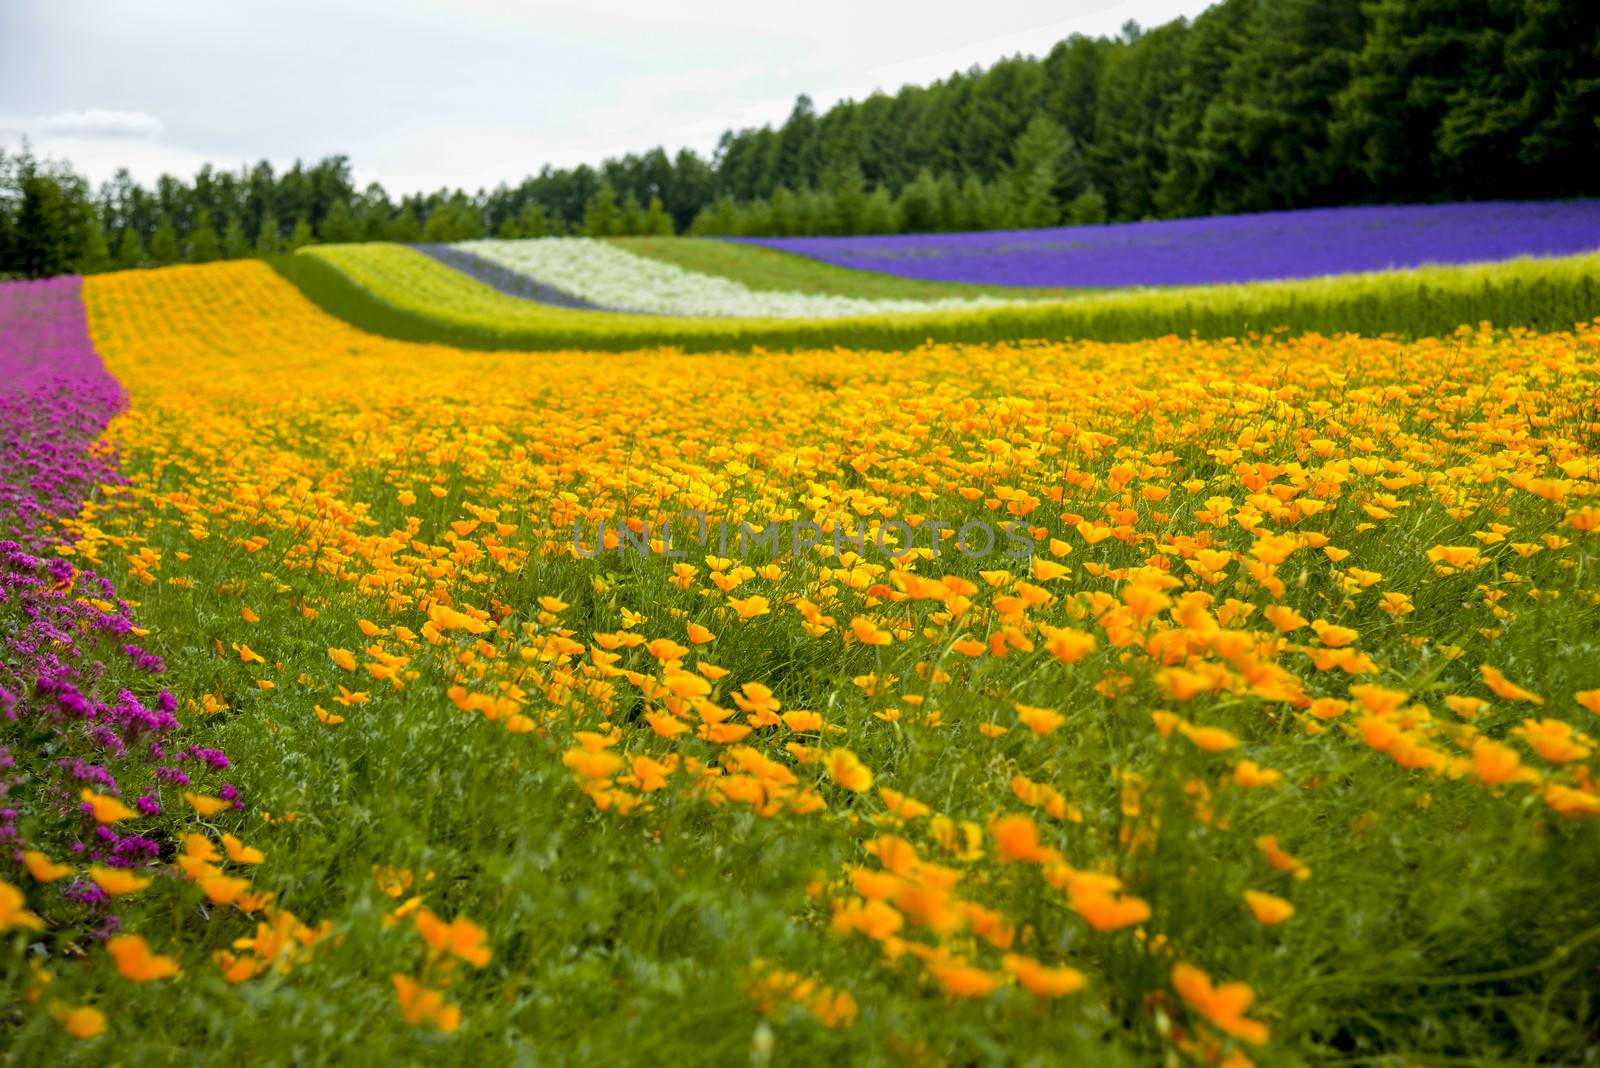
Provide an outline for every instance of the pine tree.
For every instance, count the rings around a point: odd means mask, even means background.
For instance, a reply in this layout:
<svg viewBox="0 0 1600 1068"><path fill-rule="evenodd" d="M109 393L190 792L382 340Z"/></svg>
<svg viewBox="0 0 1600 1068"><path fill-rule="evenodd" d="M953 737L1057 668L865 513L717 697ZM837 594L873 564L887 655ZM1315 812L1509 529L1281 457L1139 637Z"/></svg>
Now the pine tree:
<svg viewBox="0 0 1600 1068"><path fill-rule="evenodd" d="M988 227L988 194L984 182L976 176L969 174L962 183L959 198L959 213L952 221L958 230L982 230Z"/></svg>
<svg viewBox="0 0 1600 1068"><path fill-rule="evenodd" d="M1061 125L1044 114L1036 114L1013 144L1011 169L1007 172L1018 224L1025 227L1049 227L1060 220L1060 187L1063 183L1065 166L1073 146L1071 137Z"/></svg>
<svg viewBox="0 0 1600 1068"><path fill-rule="evenodd" d="M824 183L824 190L831 198L831 217L828 233L847 235L864 233L864 229L867 195L864 178L858 165L852 162L846 166L832 170Z"/></svg>
<svg viewBox="0 0 1600 1068"><path fill-rule="evenodd" d="M318 233L322 241L328 243L348 243L357 240L358 235L349 204L341 197L333 202L318 227Z"/></svg>
<svg viewBox="0 0 1600 1068"><path fill-rule="evenodd" d="M304 215L297 219L292 229L286 247L288 252L293 252L303 247L317 243L311 224Z"/></svg>
<svg viewBox="0 0 1600 1068"><path fill-rule="evenodd" d="M81 254L82 232L74 216L73 208L57 180L34 173L21 181L22 198L16 214L11 267L26 276L36 278L56 276L70 272Z"/></svg>
<svg viewBox="0 0 1600 1068"><path fill-rule="evenodd" d="M763 198L740 205L738 219L733 232L742 236L772 236L774 232L774 221L770 201Z"/></svg>
<svg viewBox="0 0 1600 1068"><path fill-rule="evenodd" d="M915 179L901 190L897 205L904 233L923 233L934 232L943 228L939 186L928 167L918 171Z"/></svg>
<svg viewBox="0 0 1600 1068"><path fill-rule="evenodd" d="M703 209L696 217L689 230L690 236L713 236L732 235L737 233L739 222L739 213L737 205L730 196L721 196Z"/></svg>
<svg viewBox="0 0 1600 1068"><path fill-rule="evenodd" d="M250 255L250 247L238 216L230 217L223 234L222 241L222 257L231 260L245 258Z"/></svg>
<svg viewBox="0 0 1600 1068"><path fill-rule="evenodd" d="M623 200L619 214L616 232L621 235L636 235L644 232L643 227L643 212L636 197L630 192Z"/></svg>
<svg viewBox="0 0 1600 1068"><path fill-rule="evenodd" d="M899 216L895 204L886 187L879 185L866 197L858 224L861 228L858 232L867 234L890 235L900 232Z"/></svg>
<svg viewBox="0 0 1600 1068"><path fill-rule="evenodd" d="M1096 191L1089 189L1075 197L1066 207L1066 221L1071 225L1098 225L1106 222L1106 208L1105 199Z"/></svg>
<svg viewBox="0 0 1600 1068"><path fill-rule="evenodd" d="M221 257L220 240L210 221L210 213L202 207L195 213L195 221L188 238L186 252L186 261L196 263L213 262Z"/></svg>
<svg viewBox="0 0 1600 1068"><path fill-rule="evenodd" d="M417 243L422 238L422 228L417 216L414 205L407 203L387 226L387 240L398 243L407 244Z"/></svg>
<svg viewBox="0 0 1600 1068"><path fill-rule="evenodd" d="M772 231L775 236L785 236L803 232L798 228L798 202L794 193L785 185L780 185L773 191L770 201L772 212Z"/></svg>
<svg viewBox="0 0 1600 1068"><path fill-rule="evenodd" d="M954 174L945 171L937 180L939 208L937 217L939 221L938 229L945 231L959 230L963 229L961 222L960 188Z"/></svg>
<svg viewBox="0 0 1600 1068"><path fill-rule="evenodd" d="M1022 228L1042 228L1056 226L1060 222L1061 208L1055 194L1056 174L1054 168L1042 162L1035 166L1022 187L1014 191L1017 221Z"/></svg>
<svg viewBox="0 0 1600 1068"><path fill-rule="evenodd" d="M86 220L81 254L74 269L75 273L84 274L99 273L110 269L112 265L111 255L105 235L97 219L91 216Z"/></svg>
<svg viewBox="0 0 1600 1068"><path fill-rule="evenodd" d="M538 201L528 201L517 215L517 223L520 235L525 238L536 238L545 236L551 232L551 222L543 206Z"/></svg>
<svg viewBox="0 0 1600 1068"><path fill-rule="evenodd" d="M276 216L269 210L262 216L254 248L256 256L265 257L280 254L283 250L280 227Z"/></svg>
<svg viewBox="0 0 1600 1068"><path fill-rule="evenodd" d="M124 228L118 243L114 264L119 269L134 269L142 267L147 263L148 255L135 228L130 225Z"/></svg>
<svg viewBox="0 0 1600 1068"><path fill-rule="evenodd" d="M620 220L614 191L609 181L602 177L597 188L584 206L582 227L584 235L591 237L611 236L617 234Z"/></svg>
<svg viewBox="0 0 1600 1068"><path fill-rule="evenodd" d="M150 249L150 258L158 267L180 262L181 252L172 219L166 213L162 213L151 240Z"/></svg>
<svg viewBox="0 0 1600 1068"><path fill-rule="evenodd" d="M652 195L642 220L641 230L643 234L655 236L673 236L674 230L671 216L667 213L660 197Z"/></svg>

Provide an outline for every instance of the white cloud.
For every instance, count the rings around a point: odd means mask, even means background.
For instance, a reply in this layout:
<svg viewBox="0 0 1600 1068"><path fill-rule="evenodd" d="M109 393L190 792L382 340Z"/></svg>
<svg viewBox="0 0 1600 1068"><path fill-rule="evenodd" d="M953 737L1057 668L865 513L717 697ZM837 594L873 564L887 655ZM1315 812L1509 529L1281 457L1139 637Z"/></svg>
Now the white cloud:
<svg viewBox="0 0 1600 1068"><path fill-rule="evenodd" d="M85 110L65 111L41 117L27 124L30 132L42 137L59 137L79 139L148 139L160 136L165 128L160 119L145 112L90 108Z"/></svg>

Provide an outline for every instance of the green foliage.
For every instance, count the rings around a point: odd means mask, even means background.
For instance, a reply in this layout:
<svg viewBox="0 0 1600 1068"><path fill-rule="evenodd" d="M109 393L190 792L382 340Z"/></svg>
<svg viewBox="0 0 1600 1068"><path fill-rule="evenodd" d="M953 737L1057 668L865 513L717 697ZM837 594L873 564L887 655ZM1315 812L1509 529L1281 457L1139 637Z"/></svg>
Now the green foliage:
<svg viewBox="0 0 1600 1068"><path fill-rule="evenodd" d="M246 236L243 226L239 219L234 218L229 220L222 237L222 255L224 259L238 259L245 258L251 255L251 247Z"/></svg>
<svg viewBox="0 0 1600 1068"><path fill-rule="evenodd" d="M291 231L286 244L286 249L291 252L316 243L316 238L309 220L303 217L297 220Z"/></svg>
<svg viewBox="0 0 1600 1068"><path fill-rule="evenodd" d="M1017 138L1012 150L1012 164L1006 176L1017 211L1017 220L1023 227L1048 227L1057 225L1061 217L1061 197L1081 182L1081 163L1070 134L1057 122L1045 114L1037 114Z"/></svg>
<svg viewBox="0 0 1600 1068"><path fill-rule="evenodd" d="M114 265L119 269L133 269L145 266L149 259L148 254L142 243L136 230L131 226L123 230L118 242Z"/></svg>
<svg viewBox="0 0 1600 1068"><path fill-rule="evenodd" d="M1073 226L1102 224L1107 221L1105 199L1097 192L1091 189L1079 194L1066 206L1066 222Z"/></svg>
<svg viewBox="0 0 1600 1068"><path fill-rule="evenodd" d="M255 254L259 256L271 256L283 252L283 246L279 222L275 216L269 212L261 219L255 243Z"/></svg>
<svg viewBox="0 0 1600 1068"><path fill-rule="evenodd" d="M545 236L551 232L550 222L542 206L535 202L528 202L514 218L508 217L501 223L496 236L508 239L535 238Z"/></svg>
<svg viewBox="0 0 1600 1068"><path fill-rule="evenodd" d="M111 253L103 229L95 222L83 228L83 245L78 259L72 273L85 274L97 273L108 270L113 266Z"/></svg>
<svg viewBox="0 0 1600 1068"><path fill-rule="evenodd" d="M175 227L170 217L163 214L156 228L150 244L150 258L159 267L179 262L181 255Z"/></svg>
<svg viewBox="0 0 1600 1068"><path fill-rule="evenodd" d="M318 227L317 232L321 240L327 243L347 243L357 240L358 234L348 202L342 198L335 201Z"/></svg>
<svg viewBox="0 0 1600 1068"><path fill-rule="evenodd" d="M608 181L602 180L595 192L589 199L584 208L582 231L584 235L592 237L610 236L619 233L620 216L616 203L615 193Z"/></svg>
<svg viewBox="0 0 1600 1068"><path fill-rule="evenodd" d="M422 225L418 219L414 206L406 205L387 228L387 240L400 243L415 243L421 241L423 236Z"/></svg>
<svg viewBox="0 0 1600 1068"><path fill-rule="evenodd" d="M25 152L11 161L0 155L0 276L12 274L28 277L45 277L74 271L92 251L90 231L99 232L82 181L67 173L42 167ZM103 236L98 247L103 252Z"/></svg>
<svg viewBox="0 0 1600 1068"><path fill-rule="evenodd" d="M671 217L667 213L663 202L659 196L651 196L638 233L645 235L670 236L675 232Z"/></svg>
<svg viewBox="0 0 1600 1068"><path fill-rule="evenodd" d="M217 260L221 257L221 242L215 230L211 225L209 213L203 208L197 214L196 222L189 235L185 258L188 262L201 263Z"/></svg>

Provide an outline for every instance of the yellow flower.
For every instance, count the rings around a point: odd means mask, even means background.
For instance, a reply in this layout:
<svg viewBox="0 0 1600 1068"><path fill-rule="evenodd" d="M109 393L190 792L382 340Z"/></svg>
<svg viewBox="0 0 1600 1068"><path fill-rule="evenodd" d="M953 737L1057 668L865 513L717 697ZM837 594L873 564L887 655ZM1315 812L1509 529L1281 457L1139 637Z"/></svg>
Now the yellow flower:
<svg viewBox="0 0 1600 1068"><path fill-rule="evenodd" d="M1291 903L1284 899L1268 893L1252 890L1246 890L1243 897L1257 920L1264 925L1274 925L1282 922L1293 916L1295 909Z"/></svg>
<svg viewBox="0 0 1600 1068"><path fill-rule="evenodd" d="M825 766L829 777L845 789L858 793L864 792L871 787L873 780L872 772L849 749L835 748L828 753Z"/></svg>
<svg viewBox="0 0 1600 1068"><path fill-rule="evenodd" d="M181 970L177 962L169 957L153 953L142 936L135 934L124 934L111 937L106 943L106 948L120 973L126 978L135 982L146 982L177 976Z"/></svg>

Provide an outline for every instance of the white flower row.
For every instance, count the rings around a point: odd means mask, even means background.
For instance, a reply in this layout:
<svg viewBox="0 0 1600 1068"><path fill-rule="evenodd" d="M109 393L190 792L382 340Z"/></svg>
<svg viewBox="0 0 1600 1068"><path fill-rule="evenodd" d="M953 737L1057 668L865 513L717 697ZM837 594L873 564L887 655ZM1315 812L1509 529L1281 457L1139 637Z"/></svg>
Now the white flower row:
<svg viewBox="0 0 1600 1068"><path fill-rule="evenodd" d="M607 242L591 238L563 237L516 240L485 240L461 242L459 248L593 304L619 310L681 316L777 318L833 318L899 312L993 307L1014 302L991 297L922 300L857 298L782 291L754 290L734 280L701 273L635 254Z"/></svg>

